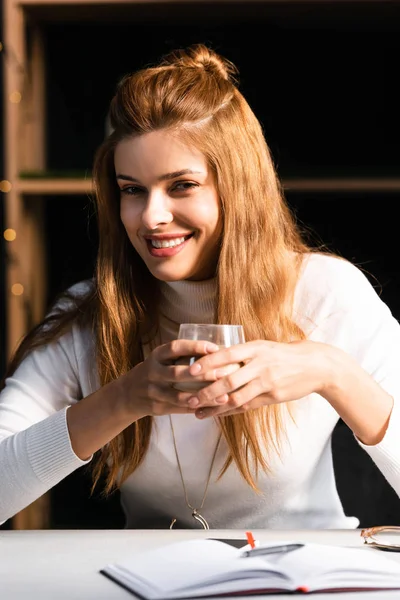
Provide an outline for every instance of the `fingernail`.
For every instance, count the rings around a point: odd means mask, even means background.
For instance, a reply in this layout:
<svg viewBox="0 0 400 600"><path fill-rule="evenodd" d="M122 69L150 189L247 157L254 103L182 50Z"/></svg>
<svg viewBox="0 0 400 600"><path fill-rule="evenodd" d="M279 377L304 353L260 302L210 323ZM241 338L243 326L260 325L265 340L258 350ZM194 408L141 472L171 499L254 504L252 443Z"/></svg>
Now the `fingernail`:
<svg viewBox="0 0 400 600"><path fill-rule="evenodd" d="M190 373L194 375L200 372L201 370L201 365L197 363L195 363L190 369Z"/></svg>
<svg viewBox="0 0 400 600"><path fill-rule="evenodd" d="M203 419L206 415L205 411L203 410L198 410L197 412L196 410L195 416L200 419Z"/></svg>
<svg viewBox="0 0 400 600"><path fill-rule="evenodd" d="M188 405L192 408L194 408L199 405L199 401L198 398L194 397L193 397L188 400Z"/></svg>
<svg viewBox="0 0 400 600"><path fill-rule="evenodd" d="M227 402L229 398L228 394L224 394L223 396L218 397L215 399L216 403L221 404L223 404Z"/></svg>
<svg viewBox="0 0 400 600"><path fill-rule="evenodd" d="M220 369L216 369L215 372L215 377L218 379L226 376L232 373L232 369L228 368L222 368Z"/></svg>
<svg viewBox="0 0 400 600"><path fill-rule="evenodd" d="M219 346L213 343L207 343L205 346L205 350L208 352L214 352L219 350Z"/></svg>

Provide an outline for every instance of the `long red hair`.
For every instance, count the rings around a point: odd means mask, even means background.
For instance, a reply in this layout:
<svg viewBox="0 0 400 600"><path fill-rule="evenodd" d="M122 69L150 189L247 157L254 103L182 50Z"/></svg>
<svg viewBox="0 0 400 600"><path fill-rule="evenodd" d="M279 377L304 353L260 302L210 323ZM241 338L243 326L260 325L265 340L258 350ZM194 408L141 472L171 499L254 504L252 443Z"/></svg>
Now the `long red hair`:
<svg viewBox="0 0 400 600"><path fill-rule="evenodd" d="M243 323L246 340L265 339L276 341L300 340L305 336L292 318L293 299L303 255L310 250L303 241L292 215L286 204L260 124L237 87L235 66L202 44L169 54L158 64L125 77L120 83L110 106L110 120L113 131L96 152L93 172L99 232L99 243L94 288L86 298L67 313L57 315L50 331L40 326L24 341L11 366L12 370L30 348L48 342L52 336L60 335L76 317L94 328L96 336L98 372L102 386L122 375L143 359L141 343L153 340L157 327L158 282L149 272L129 241L119 216L119 190L115 180L114 149L122 139L163 129L171 131L203 153L214 173L221 202L223 231L217 271L216 323ZM279 451L279 441L283 431L282 406L274 405L242 414L218 419L229 450L223 473L233 460L247 483L255 489L257 469L268 469L268 450ZM153 418L146 417L132 424L101 450L94 465L94 483L106 471L106 492L120 484L138 467L148 448Z"/></svg>

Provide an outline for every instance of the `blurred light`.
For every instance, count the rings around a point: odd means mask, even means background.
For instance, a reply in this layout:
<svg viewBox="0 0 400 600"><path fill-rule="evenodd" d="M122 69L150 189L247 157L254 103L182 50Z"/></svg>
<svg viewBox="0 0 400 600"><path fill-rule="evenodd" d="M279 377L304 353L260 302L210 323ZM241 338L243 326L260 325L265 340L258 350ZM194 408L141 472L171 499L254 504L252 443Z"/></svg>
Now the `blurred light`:
<svg viewBox="0 0 400 600"><path fill-rule="evenodd" d="M14 91L10 94L9 98L11 102L16 104L20 102L22 98L21 93L18 91Z"/></svg>
<svg viewBox="0 0 400 600"><path fill-rule="evenodd" d="M18 283L14 284L13 284L11 288L11 291L13 295L18 296L22 295L24 292L24 288L22 284Z"/></svg>
<svg viewBox="0 0 400 600"><path fill-rule="evenodd" d="M1 180L0 183L0 192L6 193L10 191L12 187L11 183L7 180Z"/></svg>
<svg viewBox="0 0 400 600"><path fill-rule="evenodd" d="M10 242L15 240L17 235L15 230L9 228L5 230L3 235L5 240Z"/></svg>

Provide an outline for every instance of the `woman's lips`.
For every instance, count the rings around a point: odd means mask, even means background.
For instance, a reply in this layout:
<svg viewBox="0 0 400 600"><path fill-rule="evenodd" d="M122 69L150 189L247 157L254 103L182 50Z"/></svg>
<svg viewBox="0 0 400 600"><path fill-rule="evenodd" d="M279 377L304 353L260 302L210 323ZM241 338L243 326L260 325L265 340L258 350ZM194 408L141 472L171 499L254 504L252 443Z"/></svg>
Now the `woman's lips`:
<svg viewBox="0 0 400 600"><path fill-rule="evenodd" d="M190 241L194 234L190 234L185 240L185 241L176 246L160 248L155 248L152 244L150 239L146 239L148 250L151 256L159 258L169 257L174 256L182 251ZM163 238L166 239L175 239L173 238ZM161 237L157 239L162 239Z"/></svg>

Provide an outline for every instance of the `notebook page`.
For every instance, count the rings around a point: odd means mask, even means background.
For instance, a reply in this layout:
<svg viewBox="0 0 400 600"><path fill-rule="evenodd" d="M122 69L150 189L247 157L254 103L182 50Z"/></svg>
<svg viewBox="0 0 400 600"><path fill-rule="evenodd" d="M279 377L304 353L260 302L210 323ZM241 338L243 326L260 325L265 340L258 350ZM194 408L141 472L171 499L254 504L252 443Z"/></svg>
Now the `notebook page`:
<svg viewBox="0 0 400 600"><path fill-rule="evenodd" d="M252 589L264 589L266 585L266 573L269 563L263 558L242 558L243 552L223 543L209 540L190 540L135 554L116 565L108 565L102 571L118 580L125 586L149 599L197 595L199 586L207 594L218 593L222 582L226 589L226 580L232 579L231 589L238 591ZM290 589L290 579L277 571L271 563L268 578L273 586L282 589ZM253 581L248 581L253 577L257 578Z"/></svg>
<svg viewBox="0 0 400 600"><path fill-rule="evenodd" d="M373 584L384 588L400 586L400 563L373 549L361 548L336 547L327 545L307 544L304 547L284 555L272 555L268 557L269 561L284 572L290 573L298 586L305 586L311 590L324 589L328 587L352 587L369 587Z"/></svg>
<svg viewBox="0 0 400 600"><path fill-rule="evenodd" d="M257 571L253 570L246 573L240 572L241 576L235 577L235 573L231 572L230 580L224 579L219 582L205 582L205 586L201 583L194 587L186 588L175 592L174 599L202 596L210 596L214 597L220 594L226 595L229 594L235 595L242 594L247 595L255 592L259 593L290 592L296 590L293 582L281 574L276 572L266 572L265 568Z"/></svg>
<svg viewBox="0 0 400 600"><path fill-rule="evenodd" d="M224 543L210 540L191 540L167 545L161 547L140 552L136 552L117 564L108 565L102 570L111 575L123 574L125 585L134 584L134 589L146 587L145 596L157 598L161 593L168 593L175 588L179 581L180 586L193 583L193 579L198 580L201 576L202 570L198 567L205 562L215 563L225 559L230 560L240 555L241 551ZM180 566L184 564L184 569Z"/></svg>
<svg viewBox="0 0 400 600"><path fill-rule="evenodd" d="M293 580L287 575L282 573L264 560L257 558L250 559L235 558L233 559L225 560L212 563L208 562L202 564L200 577L190 585L182 586L180 581L175 590L175 594L182 592L183 597L192 594L193 596L202 594L213 595L220 593L235 593L269 589L280 590L289 590L293 589Z"/></svg>

